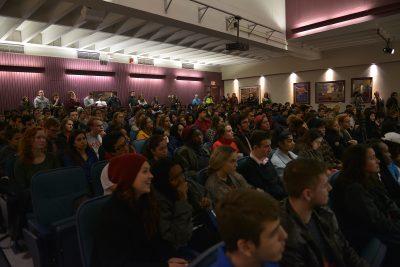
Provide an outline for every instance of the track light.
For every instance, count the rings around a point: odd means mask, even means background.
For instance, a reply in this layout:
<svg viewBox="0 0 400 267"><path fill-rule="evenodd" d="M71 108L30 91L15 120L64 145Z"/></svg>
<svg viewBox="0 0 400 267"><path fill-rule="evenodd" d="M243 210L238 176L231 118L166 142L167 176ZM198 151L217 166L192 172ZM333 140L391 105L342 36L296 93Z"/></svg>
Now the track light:
<svg viewBox="0 0 400 267"><path fill-rule="evenodd" d="M383 35L382 34L378 28L377 33L386 43L386 45L383 49L383 52L387 54L393 54L395 53L395 49L391 47L391 42L390 38L387 38Z"/></svg>
<svg viewBox="0 0 400 267"><path fill-rule="evenodd" d="M395 49L390 47L390 45L391 44L387 43L386 47L383 48L383 52L387 54L393 54L395 53Z"/></svg>

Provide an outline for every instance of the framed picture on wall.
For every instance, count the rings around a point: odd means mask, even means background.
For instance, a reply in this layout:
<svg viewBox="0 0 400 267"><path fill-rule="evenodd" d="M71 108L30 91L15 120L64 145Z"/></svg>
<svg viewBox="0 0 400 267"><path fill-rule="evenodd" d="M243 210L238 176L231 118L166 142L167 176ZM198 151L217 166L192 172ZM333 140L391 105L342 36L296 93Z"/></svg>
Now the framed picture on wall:
<svg viewBox="0 0 400 267"><path fill-rule="evenodd" d="M345 80L340 80L338 81L316 82L315 85L315 103L330 103L345 102Z"/></svg>
<svg viewBox="0 0 400 267"><path fill-rule="evenodd" d="M297 104L310 104L310 93L311 95L310 87L310 82L303 82L299 83L293 83L293 87L294 103Z"/></svg>
<svg viewBox="0 0 400 267"><path fill-rule="evenodd" d="M249 97L250 93L251 94L258 99L260 99L260 86L258 85L253 86L241 87L239 89L240 98L240 102L246 102L246 101Z"/></svg>
<svg viewBox="0 0 400 267"><path fill-rule="evenodd" d="M351 96L353 97L355 93L356 92L360 93L364 103L370 103L372 99L372 90L373 78L371 77L364 77L360 78L352 78L351 81Z"/></svg>

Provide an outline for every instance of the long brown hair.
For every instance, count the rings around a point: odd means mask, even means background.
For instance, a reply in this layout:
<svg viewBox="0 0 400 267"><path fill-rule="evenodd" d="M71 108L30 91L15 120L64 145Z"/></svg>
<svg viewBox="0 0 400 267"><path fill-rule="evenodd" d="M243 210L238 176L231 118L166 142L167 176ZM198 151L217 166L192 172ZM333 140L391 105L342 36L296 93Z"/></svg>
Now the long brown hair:
<svg viewBox="0 0 400 267"><path fill-rule="evenodd" d="M24 134L22 139L20 141L18 152L19 159L23 162L27 164L31 164L32 163L34 159L33 152L32 150L34 141L36 135L38 131L43 131L45 130L41 127L34 127L26 130Z"/></svg>

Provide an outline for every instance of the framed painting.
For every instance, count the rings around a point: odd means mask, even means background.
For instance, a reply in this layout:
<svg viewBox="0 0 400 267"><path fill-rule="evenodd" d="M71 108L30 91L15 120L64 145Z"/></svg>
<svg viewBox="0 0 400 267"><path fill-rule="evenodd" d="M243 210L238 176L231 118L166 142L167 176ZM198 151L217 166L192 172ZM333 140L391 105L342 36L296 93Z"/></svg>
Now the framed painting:
<svg viewBox="0 0 400 267"><path fill-rule="evenodd" d="M257 98L258 99L260 99L260 87L261 86L258 85L254 86L240 87L240 91L239 89L240 95L240 100L241 102L245 102L249 96L251 94Z"/></svg>
<svg viewBox="0 0 400 267"><path fill-rule="evenodd" d="M340 80L338 81L316 82L315 85L315 103L332 103L345 102L345 80Z"/></svg>
<svg viewBox="0 0 400 267"><path fill-rule="evenodd" d="M352 78L351 81L351 96L353 97L356 92L360 93L364 103L370 103L372 99L372 90L373 78L371 77L363 77L361 78Z"/></svg>
<svg viewBox="0 0 400 267"><path fill-rule="evenodd" d="M293 83L293 87L294 103L297 104L310 104L310 92L311 94L310 87L310 82L303 82L299 83Z"/></svg>

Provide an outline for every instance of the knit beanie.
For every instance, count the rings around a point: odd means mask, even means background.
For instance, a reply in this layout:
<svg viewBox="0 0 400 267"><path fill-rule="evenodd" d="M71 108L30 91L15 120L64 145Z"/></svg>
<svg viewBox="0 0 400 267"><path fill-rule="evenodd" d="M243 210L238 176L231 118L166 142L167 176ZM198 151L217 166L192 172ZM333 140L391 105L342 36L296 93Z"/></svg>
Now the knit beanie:
<svg viewBox="0 0 400 267"><path fill-rule="evenodd" d="M145 157L139 154L133 153L128 153L112 158L109 164L108 172L109 178L112 183L117 184L121 189L125 190L133 186L132 184L146 159Z"/></svg>

